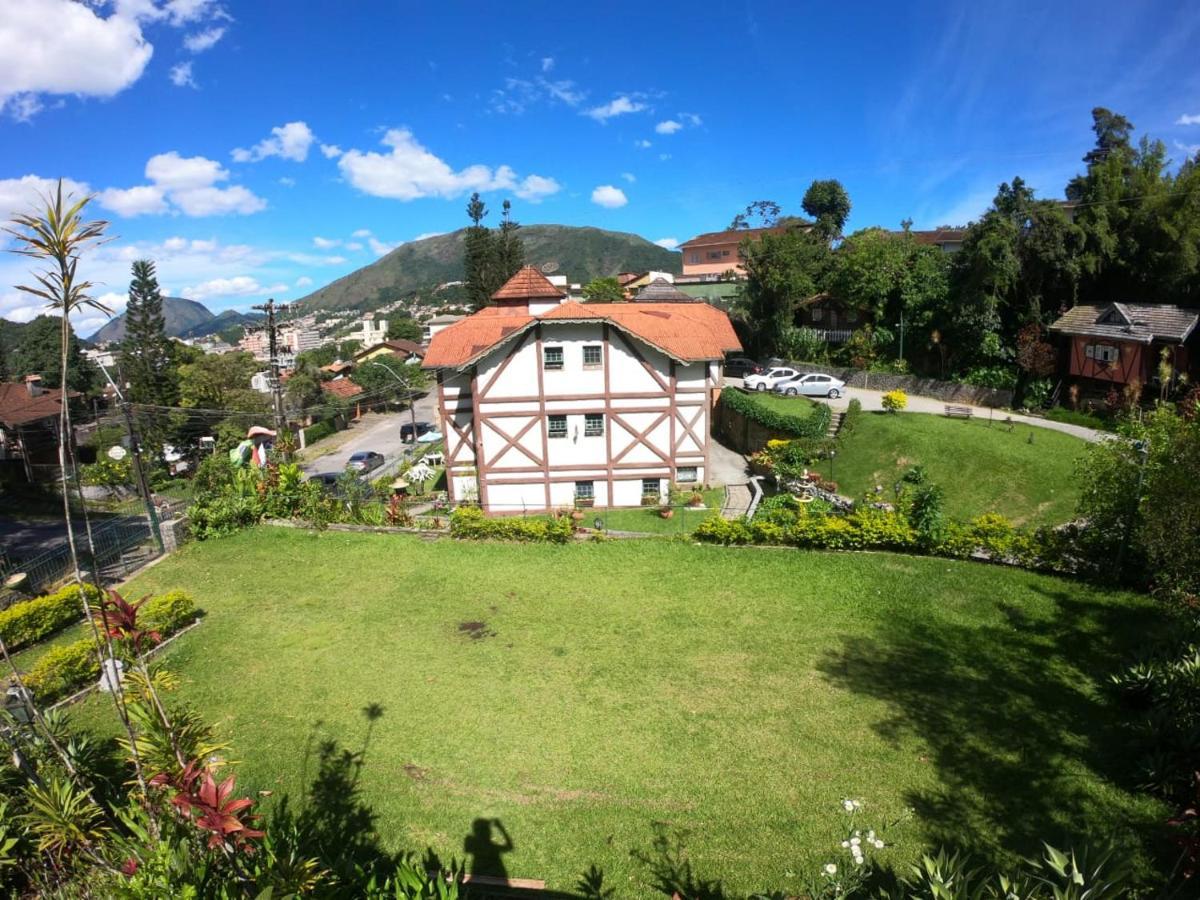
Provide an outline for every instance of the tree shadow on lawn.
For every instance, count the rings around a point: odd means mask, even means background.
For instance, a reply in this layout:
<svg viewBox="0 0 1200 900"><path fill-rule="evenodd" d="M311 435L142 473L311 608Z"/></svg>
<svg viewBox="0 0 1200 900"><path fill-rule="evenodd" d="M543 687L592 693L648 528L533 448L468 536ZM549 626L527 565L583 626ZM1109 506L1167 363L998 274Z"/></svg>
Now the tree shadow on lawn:
<svg viewBox="0 0 1200 900"><path fill-rule="evenodd" d="M294 802L287 794L279 800L272 815L271 832L286 836L301 856L318 858L342 886L360 886L373 876L381 882L407 860L429 873L463 870L454 860L447 866L430 847L420 857L408 851L390 852L385 849L377 828L378 815L362 796L360 782L375 724L385 711L383 705L372 703L361 709L367 723L360 748L354 751L343 746L335 739L320 736L324 722L314 721L307 738L301 780L307 782L310 767L317 769L305 793ZM539 898L543 900L571 900L606 897L602 872L594 867L579 880L580 894L544 890L533 892L512 888L464 885L460 895L472 898ZM476 837L469 872L504 877L504 869L499 860L505 845L499 845L490 852L479 843L479 822L488 825L498 820L477 818L468 837ZM508 849L514 845L501 825ZM598 886L597 892L591 893L588 884Z"/></svg>
<svg viewBox="0 0 1200 900"><path fill-rule="evenodd" d="M831 651L817 666L833 684L887 703L892 714L875 725L876 732L894 744L914 735L927 749L921 760L935 766L940 785L910 791L906 796L931 844L965 849L989 861L1003 861L1015 854L1039 856L1043 840L1058 846L1114 846L1162 870L1167 843L1153 804L1133 794L1130 736L1117 699L1106 688L1107 679L1159 625L1157 614L1143 605L1090 602L1072 597L1068 590L1033 589L1054 603L1048 616L1032 615L1017 606L1002 603L1003 623L966 626L895 617L882 624L875 636L847 638L839 651Z"/></svg>

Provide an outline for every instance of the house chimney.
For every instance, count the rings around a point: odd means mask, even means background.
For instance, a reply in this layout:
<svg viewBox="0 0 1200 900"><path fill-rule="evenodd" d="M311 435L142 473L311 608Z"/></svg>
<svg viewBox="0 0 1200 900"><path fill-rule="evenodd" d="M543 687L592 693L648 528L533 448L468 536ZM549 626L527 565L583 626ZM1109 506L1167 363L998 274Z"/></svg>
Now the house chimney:
<svg viewBox="0 0 1200 900"><path fill-rule="evenodd" d="M34 397L42 396L43 391L43 385L41 376L36 374L25 375L24 380L29 396Z"/></svg>

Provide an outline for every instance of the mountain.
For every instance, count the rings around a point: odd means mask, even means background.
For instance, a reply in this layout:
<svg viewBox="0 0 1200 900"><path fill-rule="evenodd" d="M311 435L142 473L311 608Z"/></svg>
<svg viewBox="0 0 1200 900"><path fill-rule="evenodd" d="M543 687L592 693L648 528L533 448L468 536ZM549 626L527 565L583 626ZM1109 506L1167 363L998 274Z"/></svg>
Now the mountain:
<svg viewBox="0 0 1200 900"><path fill-rule="evenodd" d="M210 322L216 318L204 305L196 301L173 297L163 297L163 307L166 335L174 337L183 336L191 330ZM125 312L109 321L87 339L93 343L122 340L125 335Z"/></svg>
<svg viewBox="0 0 1200 900"><path fill-rule="evenodd" d="M206 321L192 327L181 333L177 337L192 339L227 333L261 323L265 317L263 314L249 313L244 313L233 310L227 310Z"/></svg>
<svg viewBox="0 0 1200 900"><path fill-rule="evenodd" d="M305 312L354 308L369 310L414 292L427 291L439 284L463 279L463 247L466 228L461 230L404 244L371 264L347 275L301 299L298 303ZM586 283L594 278L614 275L619 272L656 270L677 273L681 271L681 254L664 249L637 235L594 228L559 225L530 225L521 227L520 233L525 245L527 262L542 267L547 274L564 274L573 282Z"/></svg>

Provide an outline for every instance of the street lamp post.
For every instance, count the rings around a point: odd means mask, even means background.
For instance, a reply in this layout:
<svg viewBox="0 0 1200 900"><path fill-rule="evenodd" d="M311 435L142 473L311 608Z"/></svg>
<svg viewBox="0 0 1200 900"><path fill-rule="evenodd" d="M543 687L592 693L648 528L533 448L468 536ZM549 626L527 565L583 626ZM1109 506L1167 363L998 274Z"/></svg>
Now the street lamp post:
<svg viewBox="0 0 1200 900"><path fill-rule="evenodd" d="M383 368L387 371L402 385L408 388L408 398L410 406L410 417L412 425L412 439L415 446L417 435L417 428L415 414L415 397L416 393L392 367L380 361L370 359L369 364L379 366Z"/></svg>

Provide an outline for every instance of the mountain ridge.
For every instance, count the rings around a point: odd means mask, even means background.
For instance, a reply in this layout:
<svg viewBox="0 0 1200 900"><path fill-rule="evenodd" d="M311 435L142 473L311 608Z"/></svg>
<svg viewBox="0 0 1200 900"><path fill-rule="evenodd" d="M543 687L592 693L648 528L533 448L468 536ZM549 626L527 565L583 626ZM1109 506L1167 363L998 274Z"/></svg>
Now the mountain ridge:
<svg viewBox="0 0 1200 900"><path fill-rule="evenodd" d="M322 310L371 310L405 296L463 279L463 242L467 231L463 229L403 244L372 263L341 277L296 301L295 306L304 313ZM682 268L681 254L658 246L638 235L586 226L535 224L522 226L519 233L525 245L527 263L539 266L548 274L564 274L573 282L585 283L595 278L614 275L621 271L659 270L678 274Z"/></svg>

